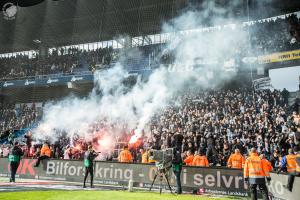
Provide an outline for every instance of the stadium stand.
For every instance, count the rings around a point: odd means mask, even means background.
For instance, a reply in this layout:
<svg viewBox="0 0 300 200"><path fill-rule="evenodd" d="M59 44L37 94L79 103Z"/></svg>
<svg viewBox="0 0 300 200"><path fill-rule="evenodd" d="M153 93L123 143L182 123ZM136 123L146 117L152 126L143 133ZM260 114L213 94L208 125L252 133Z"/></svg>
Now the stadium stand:
<svg viewBox="0 0 300 200"><path fill-rule="evenodd" d="M264 153L271 162L274 168L278 167L280 158L286 154L288 150L299 144L299 115L288 111L288 94L277 91L254 92L251 88L246 89L206 91L182 94L175 98L181 102L182 107L170 106L163 112L155 116L151 122L151 138L143 138L144 143L137 148L131 148L136 162L140 148L160 149L174 146L174 135L179 133L184 137L181 146L185 157L189 150L193 153L197 151L206 152L210 165L225 166L230 155L237 147L242 154L246 154L252 147L257 147L260 153ZM1 74L2 80L12 80L51 74L67 74L80 73L84 71L94 71L115 63L123 52L119 49L107 48L100 48L88 51L72 47L53 50L46 58L41 58L37 55L30 58L24 55L17 55L13 57L0 57ZM280 52L299 48L299 29L299 18L295 13L288 17L265 21L250 26L251 38L251 44L261 53ZM1 104L1 143L9 143L10 130L23 130L33 126L41 119L42 113L37 111L34 103L30 107L25 104L18 107L13 104L9 105ZM126 60L118 60L130 70L140 70L141 66L148 67L162 63L172 63L172 56L162 51L164 44L158 44L132 48L125 51ZM58 158L72 158L77 159L81 158L83 150L68 146L70 140L63 137L59 143L51 145L52 156ZM26 142L25 148L28 156L38 156L40 145L31 145L31 137L23 133L19 136L24 137ZM161 60L152 60L151 54L161 54ZM121 138L120 143L126 143L126 135L124 142ZM137 54L129 52L142 52Z"/></svg>
<svg viewBox="0 0 300 200"><path fill-rule="evenodd" d="M71 47L67 48L59 48L53 51L45 58L39 56L38 54L30 58L28 56L20 54L12 57L4 57L0 58L0 64L1 68L0 77L5 80L12 79L17 79L42 75L55 74L72 74L73 72L88 71L88 70L93 71L100 68L107 67L117 61L120 56L120 49L106 48L100 48L93 50L86 50ZM253 52L257 52L261 55L292 50L300 48L300 35L299 37L300 28L299 15L295 14L292 14L284 19L277 17L275 19L265 20L261 20L250 27L245 26L241 28L246 30L249 28L250 34L250 39L253 50ZM158 44L149 45L133 48L129 51L138 52L142 52L134 56L128 56L127 48L125 54L128 58L122 62L127 68L129 70L136 70L141 69L141 66L150 67L158 62L152 58L151 56L155 51L157 55L164 52L158 52L164 49ZM240 49L236 49L237 55L234 56L239 57L243 55L245 44L241 44ZM162 54L162 58L166 60L167 55Z"/></svg>
<svg viewBox="0 0 300 200"><path fill-rule="evenodd" d="M265 154L275 168L279 167L280 160L289 150L300 143L300 134L299 130L300 120L300 116L295 112L288 114L286 111L288 105L285 102L287 97L278 91L263 91L254 93L251 89L239 89L237 90L214 90L210 91L194 92L179 95L173 100L181 102L181 106L175 106L173 101L165 110L154 117L151 121L151 137L142 139L144 142L137 147L131 148L135 162L139 156L139 149L161 149L174 146L174 142L177 142L174 135L179 134L183 136L181 143L181 147L186 157L187 151L193 152L198 151L205 152L211 165L218 166L226 166L228 158L235 149L239 149L242 154L246 154L252 147L256 147L260 153ZM2 135L5 130L26 128L37 122L40 117L33 103L32 106L21 105L19 108L15 109L13 105L2 105L1 111L3 116L1 125ZM51 146L52 154L53 158L67 158L78 159L82 158L83 149L69 146L69 139L65 138L61 138L61 140ZM24 140L24 150L28 151L25 155L32 156L37 156L36 152L39 152L41 145L35 145L32 149L30 142L32 139L28 137ZM93 126L95 130L101 126L101 121L100 123ZM125 135L124 140L118 138L124 143L128 140ZM82 141L79 146L87 146Z"/></svg>
<svg viewBox="0 0 300 200"><path fill-rule="evenodd" d="M64 187L71 182L78 184L85 174L83 188L89 172L92 189L94 173L96 184L123 186L145 188L160 181L160 194L164 184L163 175L168 175L171 185L177 187L177 194L184 192L199 194L210 193L246 197L251 193L252 199L257 199L256 188L264 189L264 199L282 197L292 199L300 193L294 189L299 185L300 113L300 77L297 71L300 67L300 4L289 0L283 3L279 0L263 1L259 0L239 1L157 0L97 0L83 1L36 0L34 4L23 5L5 0L0 22L0 177L12 176L6 185L15 185L15 177L35 180L60 181ZM280 78L291 81L294 89L274 86L272 81L284 85ZM289 72L292 77L283 77L281 69L292 68Z"/></svg>
<svg viewBox="0 0 300 200"><path fill-rule="evenodd" d="M210 164L214 166L226 166L228 158L235 149L239 149L242 154L247 154L252 147L256 147L259 153L265 154L275 168L279 167L280 159L293 147L299 145L300 139L299 127L300 123L300 117L295 108L291 113L287 92L276 91L254 91L251 87L245 88L200 91L196 91L183 94L178 94L164 111L156 115L150 122L151 131L151 137L142 138L143 142L131 149L135 162L141 157L139 149L160 149L174 147L174 143L179 143L185 158L189 150L193 154L197 152L205 152ZM129 48L115 48L109 47L85 50L74 47L52 49L48 56L18 54L14 56L1 56L0 61L1 70L0 74L1 80L37 79L44 75L55 75L60 76L78 74L88 71L94 72L113 65L117 62L121 62L128 71L154 68L161 64L171 64L175 61L171 52L165 50L166 43L150 44ZM258 52L258 55L300 49L300 17L299 12L282 17L278 17L259 20L246 26L238 27L249 31L251 44L254 52ZM5 151L6 146L15 138L22 138L27 157L38 157L40 152L41 144L31 144L32 140L30 132L24 131L36 125L42 117L42 107L36 108L33 102L30 107L25 104L6 104L2 103L0 113L0 142L4 144L1 148L1 152ZM70 138L61 138L58 142L50 146L53 158L81 159L87 144L79 140L77 141L81 148L69 146ZM126 143L132 133L128 133L121 138L117 138L119 144ZM236 58L242 59L243 54L243 43L236 51ZM104 122L99 122L91 128L96 131ZM108 158L108 161L117 158L116 154ZM182 141L176 141L179 137L175 135L182 135ZM181 106L175 106L175 101L179 101ZM160 54L160 60L156 59ZM120 145L116 148L121 149Z"/></svg>

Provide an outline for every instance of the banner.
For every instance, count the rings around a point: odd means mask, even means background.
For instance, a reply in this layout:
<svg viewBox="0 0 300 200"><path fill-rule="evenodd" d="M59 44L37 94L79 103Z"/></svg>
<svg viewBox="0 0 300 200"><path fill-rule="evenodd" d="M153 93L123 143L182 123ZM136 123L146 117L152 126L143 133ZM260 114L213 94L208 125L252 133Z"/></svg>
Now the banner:
<svg viewBox="0 0 300 200"><path fill-rule="evenodd" d="M13 80L0 81L0 88L19 88L24 87L51 86L66 85L69 83L79 83L77 84L86 83L93 83L94 79L94 76L92 72L84 72L80 73L77 73L73 75L58 75L60 74L54 75L35 77L28 77L28 79L18 80L17 79ZM146 77L149 76L152 71L153 70L144 69L142 70L134 70L128 71L128 74L135 75L141 75Z"/></svg>
<svg viewBox="0 0 300 200"><path fill-rule="evenodd" d="M67 85L68 82L77 83L89 82L93 82L93 76L91 72L90 74L80 75L70 75L66 76L50 77L46 77L34 79L16 80L12 80L8 81L0 82L0 88L14 88L27 87L46 86L52 86L63 85Z"/></svg>
<svg viewBox="0 0 300 200"><path fill-rule="evenodd" d="M280 53L276 53L268 55L260 56L258 58L258 62L259 64L263 64L279 62L288 61L293 60L300 59L300 50L295 50L293 51L284 52Z"/></svg>
<svg viewBox="0 0 300 200"><path fill-rule="evenodd" d="M242 170L238 170L223 168L212 167L208 168L194 167L183 167L181 178L183 190L187 192L197 191L201 191L201 193L208 193L246 197L248 196L248 186L244 184ZM156 167L154 165L146 164L136 164L109 162L95 162L94 171L94 183L113 185L120 185L127 186L129 180L133 180L135 187L149 188L153 180L156 171ZM42 162L39 168L33 168L36 160L32 159L22 159L17 172L17 177L24 178L47 180L65 181L82 183L84 176L84 168L83 161L65 160L54 160L42 161ZM270 194L278 199L286 199L283 197L291 197L287 199L295 199L295 194L300 195L299 190L292 193L287 191L283 186L287 184L287 176L283 175L272 174L272 181L269 187ZM0 176L5 177L9 177L9 163L7 158L0 158ZM169 176L170 183L174 191L176 187L175 177L170 169ZM159 178L157 178L153 188L159 188ZM300 184L300 178L296 178L295 182L295 186ZM166 189L166 183L164 180L163 184Z"/></svg>
<svg viewBox="0 0 300 200"><path fill-rule="evenodd" d="M261 78L253 80L253 86L255 90L262 90L273 89L273 88L271 84L271 79L268 77L263 77L265 78Z"/></svg>

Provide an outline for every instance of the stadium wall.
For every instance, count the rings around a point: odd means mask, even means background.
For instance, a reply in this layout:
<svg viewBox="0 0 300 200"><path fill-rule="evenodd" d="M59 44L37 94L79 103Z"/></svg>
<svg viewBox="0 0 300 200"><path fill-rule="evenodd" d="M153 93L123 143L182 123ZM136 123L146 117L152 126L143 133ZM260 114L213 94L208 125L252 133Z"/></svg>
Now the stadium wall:
<svg viewBox="0 0 300 200"><path fill-rule="evenodd" d="M244 184L242 171L240 170L212 167L208 168L194 167L183 167L182 176L182 180L183 190L187 192L195 191L198 193L209 193L225 195L248 197L248 186ZM127 186L129 180L133 180L135 187L150 188L150 187L157 168L153 165L147 164L135 164L111 162L95 162L94 171L94 182L100 184L123 186ZM17 172L19 177L22 178L45 180L50 180L76 182L82 183L84 175L84 167L82 161L66 160L50 160L46 161L38 168L33 167L36 161L35 159L22 159ZM275 199L288 199L293 200L300 195L300 190L294 190L293 193L287 191L282 185L286 185L288 176L282 174L278 175L272 173L272 180L269 189L270 195ZM0 177L9 177L9 163L7 158L0 158ZM170 180L171 186L175 189L176 182L173 174L170 170ZM294 188L300 184L300 178L297 177L294 184ZM158 177L153 188L159 188L159 179ZM164 183L163 183L166 188L165 181Z"/></svg>

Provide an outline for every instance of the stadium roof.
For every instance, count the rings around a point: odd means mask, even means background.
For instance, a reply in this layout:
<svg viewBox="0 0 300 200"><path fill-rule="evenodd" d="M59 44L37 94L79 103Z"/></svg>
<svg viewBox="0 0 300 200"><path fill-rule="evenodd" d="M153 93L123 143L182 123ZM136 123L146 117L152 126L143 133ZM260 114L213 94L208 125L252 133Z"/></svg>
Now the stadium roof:
<svg viewBox="0 0 300 200"><path fill-rule="evenodd" d="M33 40L40 40L44 46L51 47L99 41L109 40L119 35L127 35L134 36L160 33L162 22L169 20L181 13L183 9L198 4L202 0L62 0L58 1L46 0L40 4L29 7L23 7L19 9L15 20L7 20L0 16L0 53L34 49L38 49L38 44ZM270 13L274 15L300 10L300 1L285 0L283 5L282 0L268 0L265 6L271 9L267 12L260 12L251 15L262 18L269 17ZM251 5L250 10L254 10L253 6L261 5L262 0L249 0ZM237 15L245 15L246 11L244 6L236 10ZM216 0L220 6L226 7L226 0Z"/></svg>

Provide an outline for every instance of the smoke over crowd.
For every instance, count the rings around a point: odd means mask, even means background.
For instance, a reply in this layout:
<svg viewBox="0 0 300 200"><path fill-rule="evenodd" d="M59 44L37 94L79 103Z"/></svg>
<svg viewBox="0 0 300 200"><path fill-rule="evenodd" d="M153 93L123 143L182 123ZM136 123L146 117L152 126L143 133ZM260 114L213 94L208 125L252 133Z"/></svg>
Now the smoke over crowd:
<svg viewBox="0 0 300 200"><path fill-rule="evenodd" d="M247 45L247 32L243 29L236 28L233 24L237 21L233 19L228 11L210 3L208 10L204 12L189 10L171 21L164 23L162 29L164 33L170 33L171 39L163 53L173 53L175 66L171 70L167 67L163 66L153 71L147 81L138 79L135 85L129 88L122 82L127 78L128 74L120 63L109 69L96 72L94 75L94 88L88 97L82 98L71 96L59 102L48 102L44 108L44 116L38 127L33 131L34 137L38 141L48 141L53 142L63 135L71 139L76 138L81 138L88 142L92 142L95 137L99 134L100 151L110 151L113 147L115 141L114 138L124 132L129 132L134 130L135 136L131 138L130 142L134 142L138 138L144 133L149 134L147 131L147 125L153 115L159 112L167 106L173 96L191 88L206 88L217 87L225 81L231 78L235 75L235 63L230 60L234 55L238 54L241 45ZM193 30L202 24L209 24L210 27L215 27L213 31ZM226 68L228 61L230 70ZM205 29L205 25L200 27ZM189 29L194 31L185 31Z"/></svg>

